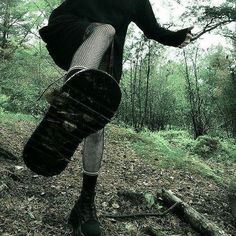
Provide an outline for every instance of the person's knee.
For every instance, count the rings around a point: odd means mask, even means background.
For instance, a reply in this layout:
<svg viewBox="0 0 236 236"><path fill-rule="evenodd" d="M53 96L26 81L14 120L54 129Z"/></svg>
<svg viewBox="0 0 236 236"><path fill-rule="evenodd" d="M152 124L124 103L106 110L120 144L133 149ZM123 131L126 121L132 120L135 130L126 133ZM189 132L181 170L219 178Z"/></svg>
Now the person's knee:
<svg viewBox="0 0 236 236"><path fill-rule="evenodd" d="M116 31L114 27L113 26L109 24L105 24L104 27L106 27L106 29L107 33L111 36L115 36Z"/></svg>
<svg viewBox="0 0 236 236"><path fill-rule="evenodd" d="M99 26L98 25L99 30L102 34L107 36L110 37L114 37L116 32L115 28L111 25L109 24L103 24Z"/></svg>

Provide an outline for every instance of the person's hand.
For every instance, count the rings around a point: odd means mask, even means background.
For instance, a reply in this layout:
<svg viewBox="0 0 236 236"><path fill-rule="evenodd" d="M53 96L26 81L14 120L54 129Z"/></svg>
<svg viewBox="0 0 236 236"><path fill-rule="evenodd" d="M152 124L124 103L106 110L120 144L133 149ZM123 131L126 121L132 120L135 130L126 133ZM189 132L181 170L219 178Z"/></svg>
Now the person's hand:
<svg viewBox="0 0 236 236"><path fill-rule="evenodd" d="M189 27L187 32L186 37L184 41L181 45L177 46L180 48L182 48L188 45L191 41L193 37L192 32L191 34L191 30L195 27L191 26L193 27Z"/></svg>

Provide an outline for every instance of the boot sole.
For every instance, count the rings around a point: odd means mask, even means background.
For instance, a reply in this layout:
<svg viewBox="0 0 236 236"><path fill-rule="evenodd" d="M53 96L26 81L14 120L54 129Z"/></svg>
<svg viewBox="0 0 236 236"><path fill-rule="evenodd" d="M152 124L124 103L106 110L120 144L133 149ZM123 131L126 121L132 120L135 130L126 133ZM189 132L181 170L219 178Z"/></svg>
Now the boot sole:
<svg viewBox="0 0 236 236"><path fill-rule="evenodd" d="M104 127L109 122L114 115L119 105L121 98L121 94L119 86L113 78L105 72L97 70L83 70L76 73L68 79L62 88L60 95L56 97L45 116L32 135L26 144L23 151L23 158L26 164L31 170L40 175L47 176L52 176L60 174L66 167L80 142L89 135L96 132Z"/></svg>

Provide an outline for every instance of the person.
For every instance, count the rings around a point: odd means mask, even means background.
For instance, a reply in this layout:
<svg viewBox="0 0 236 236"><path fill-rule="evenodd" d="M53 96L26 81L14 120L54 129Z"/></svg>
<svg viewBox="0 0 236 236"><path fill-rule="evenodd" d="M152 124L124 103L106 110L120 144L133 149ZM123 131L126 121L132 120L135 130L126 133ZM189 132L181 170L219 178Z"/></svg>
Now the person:
<svg viewBox="0 0 236 236"><path fill-rule="evenodd" d="M85 68L94 69L100 69L108 72L119 82L121 77L123 49L128 26L132 20L143 32L147 38L152 39L164 45L176 47L183 47L190 43L192 37L191 32L192 27L187 28L176 31L170 31L160 26L157 22L149 0L65 0L60 6L53 10L49 18L48 25L42 28L39 32L42 39L46 42L46 46L52 58L59 67L67 71L70 76L73 71ZM85 139L83 151L83 180L81 193L72 210L69 217L69 222L73 227L75 235L95 236L102 235L101 225L96 214L95 199L97 179L101 165L103 153L104 135L104 129L92 134Z"/></svg>

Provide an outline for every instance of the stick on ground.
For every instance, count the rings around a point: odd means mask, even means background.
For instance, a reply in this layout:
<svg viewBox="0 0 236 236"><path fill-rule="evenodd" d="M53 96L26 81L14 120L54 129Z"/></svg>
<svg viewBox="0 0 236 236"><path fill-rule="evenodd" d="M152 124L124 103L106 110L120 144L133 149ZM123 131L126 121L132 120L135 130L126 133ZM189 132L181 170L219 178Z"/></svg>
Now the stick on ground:
<svg viewBox="0 0 236 236"><path fill-rule="evenodd" d="M162 192L162 197L164 202L168 205L172 205L177 203L177 205L174 210L175 210L176 214L184 218L186 222L190 223L191 226L202 235L213 236L225 236L229 235L227 234L222 230L218 228L215 224L211 222L205 217L198 212L186 203L184 202L179 198L174 195L172 191L163 189Z"/></svg>

